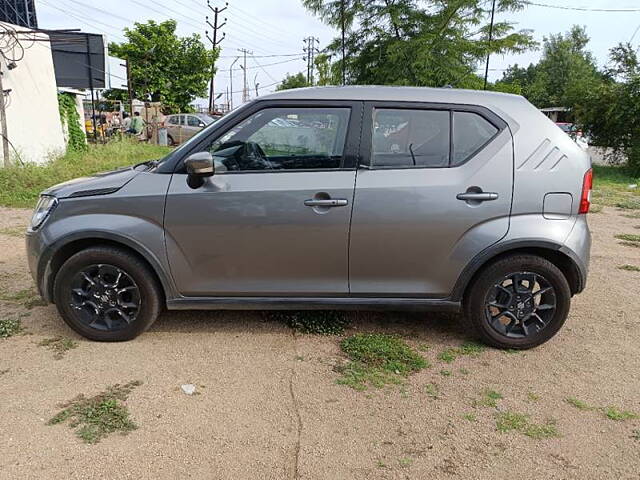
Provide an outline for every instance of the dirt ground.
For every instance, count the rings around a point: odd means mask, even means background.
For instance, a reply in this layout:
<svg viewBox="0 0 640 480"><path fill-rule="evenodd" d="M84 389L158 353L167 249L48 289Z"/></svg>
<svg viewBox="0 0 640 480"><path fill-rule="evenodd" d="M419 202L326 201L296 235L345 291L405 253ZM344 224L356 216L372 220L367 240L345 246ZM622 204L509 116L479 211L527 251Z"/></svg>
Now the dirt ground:
<svg viewBox="0 0 640 480"><path fill-rule="evenodd" d="M610 208L590 218L594 242L588 290L573 299L571 314L563 331L547 345L521 354L488 349L476 357L462 357L449 364L437 359L440 351L468 340L457 323L437 315L397 313L354 313L352 327L346 332L373 331L399 334L413 346L430 345L424 354L433 366L409 377L405 385L359 392L337 383L333 366L342 360L337 338L302 335L251 312L165 313L148 333L129 343L99 344L78 337L63 324L53 306L26 308L13 301L0 301L0 317L23 314L24 334L0 340L0 479L187 478L210 479L582 479L640 479L640 418L614 422L597 409L579 410L565 401L571 396L597 407L613 406L640 414L640 273L616 268L624 264L640 265L640 249L618 244L615 233L638 233L639 219L623 218L622 213ZM139 428L125 436L113 434L96 445L83 444L67 425L45 425L58 410L57 405L80 394L94 395L110 385L139 379L143 382L125 402ZM31 212L0 208L0 291L4 298L31 286L21 232ZM555 420L559 438L534 439L516 432L501 433L496 427L496 415L506 411L528 414L534 423ZM80 345L58 360L38 342L58 335L75 339ZM487 388L503 394L496 408L479 406L476 402ZM200 395L186 396L179 388L184 383L196 384ZM435 382L439 395L434 399L425 388Z"/></svg>

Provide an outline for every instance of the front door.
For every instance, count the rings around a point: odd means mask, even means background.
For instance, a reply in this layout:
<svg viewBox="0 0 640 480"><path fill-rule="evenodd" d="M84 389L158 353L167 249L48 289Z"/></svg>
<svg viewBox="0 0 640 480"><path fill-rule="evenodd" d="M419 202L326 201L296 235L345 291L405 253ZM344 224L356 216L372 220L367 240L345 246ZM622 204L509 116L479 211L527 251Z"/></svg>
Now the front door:
<svg viewBox="0 0 640 480"><path fill-rule="evenodd" d="M199 189L190 189L185 173L174 173L168 193L165 218L166 244L172 275L181 294L187 296L331 296L348 294L348 235L355 180L355 167L361 120L361 104L348 102L320 103L279 102L249 109L237 123L203 142L193 151L210 151L214 156L217 172Z"/></svg>
<svg viewBox="0 0 640 480"><path fill-rule="evenodd" d="M486 109L458 106L411 104L367 104L363 129L363 167L358 170L351 231L350 254L351 291L353 295L397 296L445 298L451 291L462 270L474 256L502 238L508 232L512 195L513 159L511 135L504 122Z"/></svg>

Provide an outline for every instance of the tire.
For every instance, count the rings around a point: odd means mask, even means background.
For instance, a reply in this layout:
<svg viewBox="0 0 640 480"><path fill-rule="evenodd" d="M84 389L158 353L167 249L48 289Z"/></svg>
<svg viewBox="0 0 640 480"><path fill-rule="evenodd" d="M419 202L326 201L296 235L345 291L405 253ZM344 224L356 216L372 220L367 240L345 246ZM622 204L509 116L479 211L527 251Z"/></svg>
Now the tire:
<svg viewBox="0 0 640 480"><path fill-rule="evenodd" d="M562 328L569 313L571 298L571 291L566 277L554 264L543 258L533 255L518 254L502 258L484 268L475 279L468 289L464 304L464 322L470 334L493 347L509 349L528 349L541 345L550 339ZM525 293L532 282L532 295ZM534 295L537 287L539 294Z"/></svg>
<svg viewBox="0 0 640 480"><path fill-rule="evenodd" d="M177 144L171 135L169 135L167 136L168 140L168 144L173 147L177 146Z"/></svg>
<svg viewBox="0 0 640 480"><path fill-rule="evenodd" d="M148 329L157 318L161 310L162 294L154 272L142 261L134 255L118 248L110 247L93 247L76 253L65 262L57 273L54 284L54 300L60 314L67 325L81 335L91 340L109 342L127 341L133 339Z"/></svg>

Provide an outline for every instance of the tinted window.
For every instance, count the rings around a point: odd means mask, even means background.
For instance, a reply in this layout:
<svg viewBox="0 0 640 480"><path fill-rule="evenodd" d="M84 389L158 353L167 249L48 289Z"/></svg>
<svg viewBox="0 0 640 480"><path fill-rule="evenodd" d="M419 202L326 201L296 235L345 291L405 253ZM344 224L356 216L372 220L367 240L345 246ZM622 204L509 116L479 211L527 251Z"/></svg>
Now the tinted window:
<svg viewBox="0 0 640 480"><path fill-rule="evenodd" d="M471 157L498 133L498 129L478 114L467 112L453 112L453 149L452 166L456 166L461 164Z"/></svg>
<svg viewBox="0 0 640 480"><path fill-rule="evenodd" d="M179 125L179 116L170 116L168 122L169 124L174 125Z"/></svg>
<svg viewBox="0 0 640 480"><path fill-rule="evenodd" d="M450 111L436 110L376 109L374 113L372 160L372 167L447 167L449 163L450 139Z"/></svg>
<svg viewBox="0 0 640 480"><path fill-rule="evenodd" d="M346 139L350 110L346 108L292 108L265 109L253 115L230 130L211 144L208 149L229 171L304 169L329 169L340 168Z"/></svg>
<svg viewBox="0 0 640 480"><path fill-rule="evenodd" d="M200 127L200 125L205 122L202 122L198 117L194 116L188 116L187 118L188 126L193 127Z"/></svg>

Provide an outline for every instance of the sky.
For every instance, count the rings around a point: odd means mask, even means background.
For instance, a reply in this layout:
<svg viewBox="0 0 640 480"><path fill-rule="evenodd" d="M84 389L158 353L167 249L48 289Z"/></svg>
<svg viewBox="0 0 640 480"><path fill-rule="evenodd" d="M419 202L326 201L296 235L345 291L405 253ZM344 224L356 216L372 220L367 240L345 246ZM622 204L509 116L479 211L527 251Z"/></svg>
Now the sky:
<svg viewBox="0 0 640 480"><path fill-rule="evenodd" d="M238 49L247 49L247 80L252 98L256 96L255 83L261 95L274 91L277 83L288 73L306 72L303 49L303 39L312 36L318 38L321 49L339 34L303 8L300 0L230 0L227 9L220 16L220 24L226 17L226 25L220 30L227 35L220 45L222 49L215 84L216 94L232 90L234 107L242 103L243 74L241 58L230 68L235 59L242 55ZM87 32L105 34L109 41L125 41L121 30L137 21L142 22L152 19L158 21L174 18L178 23L178 34L184 36L199 32L206 43L205 30L211 30L204 19L208 15L213 22L213 15L207 6L207 0L111 0L105 3L92 0L36 0L39 27L48 29L79 28ZM507 20L514 23L516 29L530 29L538 43L547 35L568 31L573 24L586 26L591 41L588 47L593 53L600 66L606 65L609 49L619 42L632 41L636 47L640 46L640 0L531 0L535 2L564 8L554 8L531 5L521 12L497 15L496 21ZM501 78L503 69L514 63L527 65L540 59L540 49L518 55L492 56L490 63L490 80ZM568 10L575 7L590 9L639 9L633 12L607 12ZM224 8L224 0L210 0L211 7ZM113 75L123 76L117 62L112 62ZM124 80L112 76L114 87L120 87ZM216 102L225 102L225 95ZM199 100L203 107L207 101Z"/></svg>

